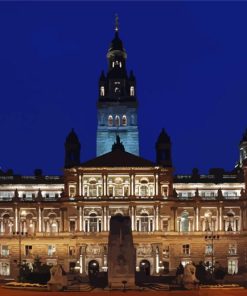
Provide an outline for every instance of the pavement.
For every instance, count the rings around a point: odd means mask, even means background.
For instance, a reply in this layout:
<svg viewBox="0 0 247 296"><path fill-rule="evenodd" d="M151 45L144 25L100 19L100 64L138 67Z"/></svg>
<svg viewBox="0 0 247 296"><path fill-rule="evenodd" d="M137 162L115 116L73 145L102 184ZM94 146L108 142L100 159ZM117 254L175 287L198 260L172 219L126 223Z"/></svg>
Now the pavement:
<svg viewBox="0 0 247 296"><path fill-rule="evenodd" d="M119 291L103 291L81 292L59 292L37 291L30 291L24 290L6 289L0 286L0 296L48 296L46 295L53 296L70 296L68 295L75 296L106 296L110 295L115 296L121 296L125 295L128 296L137 296L143 294L143 296L202 296L247 296L247 289L206 289L202 289L191 291L157 291L159 292L153 291L129 291L125 292Z"/></svg>

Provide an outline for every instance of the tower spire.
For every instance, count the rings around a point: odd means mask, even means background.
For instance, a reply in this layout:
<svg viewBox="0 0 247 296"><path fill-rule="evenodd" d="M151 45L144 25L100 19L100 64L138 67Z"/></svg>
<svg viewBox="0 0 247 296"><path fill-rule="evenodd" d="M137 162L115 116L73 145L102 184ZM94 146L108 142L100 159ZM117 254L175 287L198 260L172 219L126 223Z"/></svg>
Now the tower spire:
<svg viewBox="0 0 247 296"><path fill-rule="evenodd" d="M115 32L118 32L119 30L119 19L118 14L115 14Z"/></svg>

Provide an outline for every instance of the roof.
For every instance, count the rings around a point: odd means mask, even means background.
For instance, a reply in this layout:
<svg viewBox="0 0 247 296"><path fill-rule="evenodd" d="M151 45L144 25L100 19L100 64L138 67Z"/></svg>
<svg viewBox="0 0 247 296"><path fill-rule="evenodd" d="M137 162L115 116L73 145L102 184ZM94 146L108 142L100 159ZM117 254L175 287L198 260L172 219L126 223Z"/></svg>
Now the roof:
<svg viewBox="0 0 247 296"><path fill-rule="evenodd" d="M156 164L150 161L120 149L115 149L115 150L85 162L79 165L82 167L152 167L156 166Z"/></svg>

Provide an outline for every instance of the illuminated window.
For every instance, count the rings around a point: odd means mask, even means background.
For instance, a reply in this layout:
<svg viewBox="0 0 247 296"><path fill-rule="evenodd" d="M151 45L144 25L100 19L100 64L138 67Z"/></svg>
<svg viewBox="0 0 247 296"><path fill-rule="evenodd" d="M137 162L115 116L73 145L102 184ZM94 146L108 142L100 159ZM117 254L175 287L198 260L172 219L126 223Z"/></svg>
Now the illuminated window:
<svg viewBox="0 0 247 296"><path fill-rule="evenodd" d="M101 86L100 89L100 96L104 96L105 94L105 90L104 86Z"/></svg>
<svg viewBox="0 0 247 296"><path fill-rule="evenodd" d="M238 272L238 260L236 259L228 259L228 273L231 274L237 274Z"/></svg>
<svg viewBox="0 0 247 296"><path fill-rule="evenodd" d="M126 115L123 115L122 118L122 125L125 126L127 125L127 119Z"/></svg>
<svg viewBox="0 0 247 296"><path fill-rule="evenodd" d="M11 275L10 274L10 263L6 262L0 262L0 275L7 276Z"/></svg>
<svg viewBox="0 0 247 296"><path fill-rule="evenodd" d="M95 213L91 213L90 215L89 222L89 231L92 232L97 232L97 220L98 220Z"/></svg>
<svg viewBox="0 0 247 296"><path fill-rule="evenodd" d="M54 245L48 245L48 256L55 256L56 250L56 246Z"/></svg>
<svg viewBox="0 0 247 296"><path fill-rule="evenodd" d="M69 195L70 197L74 197L76 192L76 190L75 186L69 186Z"/></svg>
<svg viewBox="0 0 247 296"><path fill-rule="evenodd" d="M115 126L120 126L120 119L118 115L116 115L115 118Z"/></svg>
<svg viewBox="0 0 247 296"><path fill-rule="evenodd" d="M148 194L148 189L147 185L141 185L140 188L140 196L147 196Z"/></svg>
<svg viewBox="0 0 247 296"><path fill-rule="evenodd" d="M188 232L189 230L189 213L186 211L184 211L181 216L181 231L184 232Z"/></svg>
<svg viewBox="0 0 247 296"><path fill-rule="evenodd" d="M207 244L205 247L205 255L212 255L213 252L213 248L212 244Z"/></svg>
<svg viewBox="0 0 247 296"><path fill-rule="evenodd" d="M8 245L2 245L1 248L1 256L5 257L9 256L9 249Z"/></svg>
<svg viewBox="0 0 247 296"><path fill-rule="evenodd" d="M96 197L97 195L97 191L96 180L91 180L89 183L89 196L92 197Z"/></svg>
<svg viewBox="0 0 247 296"><path fill-rule="evenodd" d="M188 244L186 244L182 246L182 249L183 255L190 255L190 245Z"/></svg>
<svg viewBox="0 0 247 296"><path fill-rule="evenodd" d="M143 232L148 232L148 225L149 221L148 216L146 213L144 213L141 215L140 222L141 222L140 225L141 223L140 228L142 229L139 229Z"/></svg>
<svg viewBox="0 0 247 296"><path fill-rule="evenodd" d="M134 86L131 86L130 89L130 96L134 96L135 94Z"/></svg>
<svg viewBox="0 0 247 296"><path fill-rule="evenodd" d="M32 245L25 245L25 256L30 256L32 253Z"/></svg>
<svg viewBox="0 0 247 296"><path fill-rule="evenodd" d="M237 253L237 246L234 242L233 244L229 244L229 248L228 251L229 255L236 255Z"/></svg>
<svg viewBox="0 0 247 296"><path fill-rule="evenodd" d="M109 115L108 118L108 125L111 126L113 125L113 119L112 115Z"/></svg>

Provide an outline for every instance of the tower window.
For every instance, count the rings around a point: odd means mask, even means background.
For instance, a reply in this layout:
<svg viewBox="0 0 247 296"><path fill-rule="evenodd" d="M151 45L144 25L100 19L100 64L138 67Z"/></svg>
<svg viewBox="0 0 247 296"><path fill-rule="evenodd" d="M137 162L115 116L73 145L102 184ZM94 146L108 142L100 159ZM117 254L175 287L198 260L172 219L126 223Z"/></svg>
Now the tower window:
<svg viewBox="0 0 247 296"><path fill-rule="evenodd" d="M108 125L111 126L113 125L113 119L112 115L109 115L108 118Z"/></svg>
<svg viewBox="0 0 247 296"><path fill-rule="evenodd" d="M125 126L127 125L127 119L126 115L123 115L122 118L122 125Z"/></svg>
<svg viewBox="0 0 247 296"><path fill-rule="evenodd" d="M115 126L120 126L120 119L118 115L116 115L115 118Z"/></svg>
<svg viewBox="0 0 247 296"><path fill-rule="evenodd" d="M114 68L115 64L114 60L112 63L112 67Z"/></svg>
<svg viewBox="0 0 247 296"><path fill-rule="evenodd" d="M131 86L130 89L130 96L134 96L135 94L134 86Z"/></svg>
<svg viewBox="0 0 247 296"><path fill-rule="evenodd" d="M104 86L101 86L100 89L100 96L105 96L105 90Z"/></svg>

